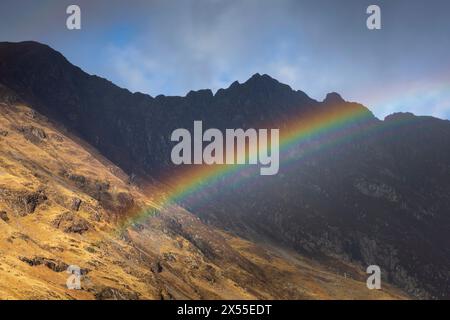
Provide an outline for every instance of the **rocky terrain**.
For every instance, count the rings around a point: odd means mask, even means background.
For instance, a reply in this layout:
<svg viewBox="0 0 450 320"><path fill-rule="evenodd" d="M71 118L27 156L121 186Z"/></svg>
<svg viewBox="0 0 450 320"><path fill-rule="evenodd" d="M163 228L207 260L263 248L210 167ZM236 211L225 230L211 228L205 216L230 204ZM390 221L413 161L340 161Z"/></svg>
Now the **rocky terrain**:
<svg viewBox="0 0 450 320"><path fill-rule="evenodd" d="M336 262L332 267L269 243L258 244L205 224L197 217L178 205L161 211L160 202L165 191L161 186L145 193L133 183L131 177L101 155L89 145L25 104L8 88L0 85L0 299L271 299L403 299L409 296L388 284L380 291L366 289L364 268L356 264ZM144 209L152 212L149 218L126 229L121 229L121 219L131 212ZM65 284L69 276L67 270L70 265L79 266L81 273L81 290L69 290Z"/></svg>
<svg viewBox="0 0 450 320"><path fill-rule="evenodd" d="M184 97L149 96L119 88L105 79L89 75L70 63L59 53L44 45L32 42L19 43L0 43L0 79L3 101L0 140L2 147L1 206L3 225L18 224L31 229L21 232L33 240L16 240L26 248L36 247L37 253L12 254L9 266L44 270L61 269L75 258L85 257L78 265L88 271L86 277L97 277L88 297L102 297L97 286L104 285L110 297L115 290L143 298L166 297L348 298L377 297L381 294L358 289L364 282L362 276L366 266L373 264L381 266L384 283L392 283L414 298L450 298L450 215L450 122L438 119L404 114L392 115L381 121L360 104L347 102L334 92L318 102L267 75L256 74L243 84L236 82L214 94L209 90L192 91ZM219 181L207 196L214 201L197 203L188 201L162 211L158 202L166 191L161 181L176 171L170 160L170 133L176 128L191 127L194 120L202 120L205 126L222 129L257 127L275 120L282 132L293 117L299 119L312 112L331 112L342 107L354 109L366 114L364 122L353 124L351 137L336 148L321 148L323 141L308 140L294 150L301 153L303 148L318 145L319 152L288 166L281 165L278 176L245 179L242 188L227 188L228 180ZM113 232L124 216L144 208L154 208L153 217L145 224L134 226L117 236ZM63 241L61 252L44 253L37 248ZM8 240L3 241L6 253L20 246ZM404 297L392 288L384 297ZM106 263L85 247L105 255ZM197 259L192 270L186 259ZM72 237L86 241L70 245ZM336 129L331 136L339 136L344 133ZM105 247L96 248L93 244L101 241ZM97 269L88 263L98 259ZM348 281L356 281L353 288ZM134 264L124 267L123 262Z"/></svg>

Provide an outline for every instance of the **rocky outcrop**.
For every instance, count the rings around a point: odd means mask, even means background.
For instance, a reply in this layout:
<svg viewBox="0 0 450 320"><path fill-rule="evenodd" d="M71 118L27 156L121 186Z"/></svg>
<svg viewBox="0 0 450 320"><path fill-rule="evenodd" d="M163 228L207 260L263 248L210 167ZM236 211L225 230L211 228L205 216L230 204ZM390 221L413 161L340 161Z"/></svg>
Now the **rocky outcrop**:
<svg viewBox="0 0 450 320"><path fill-rule="evenodd" d="M6 211L0 211L0 219L4 221L4 222L8 222L9 220L8 216Z"/></svg>
<svg viewBox="0 0 450 320"><path fill-rule="evenodd" d="M55 272L65 272L68 270L69 266L68 264L64 262L57 259L46 258L46 257L41 256L37 256L30 258L29 258L21 256L20 255L19 260L26 263L29 265L34 267L43 265ZM88 274L90 270L86 268L80 268L80 275L84 276Z"/></svg>
<svg viewBox="0 0 450 320"><path fill-rule="evenodd" d="M30 191L22 190L24 191L18 191L0 188L0 197L10 205L18 216L25 216L34 213L38 206L42 204L47 200L47 196L44 190Z"/></svg>
<svg viewBox="0 0 450 320"><path fill-rule="evenodd" d="M131 194L124 192L112 192L110 189L110 181L103 181L86 177L81 175L62 170L59 174L82 191L86 193L98 201L101 207L110 213L114 213L120 215L125 214L133 210L138 210L137 206ZM81 201L80 199L74 199L71 205L71 210L78 211Z"/></svg>
<svg viewBox="0 0 450 320"><path fill-rule="evenodd" d="M24 137L28 140L33 143L38 144L44 141L47 137L47 135L45 131L41 128L40 128L33 126L20 126L18 129L19 132L23 134Z"/></svg>
<svg viewBox="0 0 450 320"><path fill-rule="evenodd" d="M71 202L71 210L76 211L78 211L80 208L82 201L81 199L77 198L73 198Z"/></svg>
<svg viewBox="0 0 450 320"><path fill-rule="evenodd" d="M90 229L90 225L88 221L81 217L76 214L76 213L68 211L61 214L51 223L55 228L60 229L67 233L75 233L82 234L86 232Z"/></svg>
<svg viewBox="0 0 450 320"><path fill-rule="evenodd" d="M104 288L99 288L95 294L95 299L100 300L138 300L140 295L134 292L126 291L115 288L107 287L102 287Z"/></svg>
<svg viewBox="0 0 450 320"><path fill-rule="evenodd" d="M61 261L47 258L39 256L38 256L31 258L23 257L19 257L20 260L26 263L31 266L38 266L43 265L55 272L61 272L66 271L69 266L69 265Z"/></svg>
<svg viewBox="0 0 450 320"><path fill-rule="evenodd" d="M150 268L153 273L159 273L163 271L163 268L160 262L158 261L157 261L152 264L151 268Z"/></svg>

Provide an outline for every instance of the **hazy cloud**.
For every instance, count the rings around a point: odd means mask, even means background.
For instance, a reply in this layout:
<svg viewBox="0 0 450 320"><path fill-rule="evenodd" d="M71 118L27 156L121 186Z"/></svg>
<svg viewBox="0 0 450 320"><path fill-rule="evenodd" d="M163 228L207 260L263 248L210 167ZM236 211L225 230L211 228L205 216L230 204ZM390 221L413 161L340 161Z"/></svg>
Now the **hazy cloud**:
<svg viewBox="0 0 450 320"><path fill-rule="evenodd" d="M0 5L0 40L14 41L31 39L46 42L67 56L69 60L91 73L95 73L133 91L140 91L152 94L184 95L191 89L226 87L235 80L244 81L254 73L267 73L296 89L300 89L317 99L322 99L329 91L339 91L346 99L359 101L367 105L380 117L394 111L407 111L450 118L449 91L450 76L445 75L450 68L450 20L447 16L450 9L450 2L443 0L428 1L418 0L376 1L382 9L382 30L370 31L365 27L366 9L373 1L359 0L336 1L332 0L307 1L293 0L192 0L181 1L169 0L123 2L114 0L78 1L82 11L82 31L65 30L65 8L71 1L21 1L3 0Z"/></svg>

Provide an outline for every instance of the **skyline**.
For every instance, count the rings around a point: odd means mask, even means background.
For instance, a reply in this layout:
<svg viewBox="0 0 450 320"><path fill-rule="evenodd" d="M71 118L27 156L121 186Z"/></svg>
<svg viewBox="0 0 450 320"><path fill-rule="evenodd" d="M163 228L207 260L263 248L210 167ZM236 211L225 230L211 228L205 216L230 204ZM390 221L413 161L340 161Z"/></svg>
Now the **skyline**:
<svg viewBox="0 0 450 320"><path fill-rule="evenodd" d="M0 4L0 41L16 41L33 40L48 44L86 72L103 77L133 92L138 91L152 95L186 95L190 90L227 88L234 81L244 82L255 73L266 74L320 101L330 92L339 92L345 100L363 103L380 119L394 112L412 112L418 115L430 115L450 119L450 40L446 31L450 29L450 22L446 15L446 8L450 9L450 3L439 0L428 3L424 1L364 1L350 0L338 4L334 1L257 1L253 0L237 1L203 0L179 2L171 1L134 1L134 6L126 6L119 1L77 1L82 13L82 30L65 29L66 7L73 2L65 1L15 2L7 0ZM367 30L365 23L367 18L366 9L372 3L381 7L382 30Z"/></svg>

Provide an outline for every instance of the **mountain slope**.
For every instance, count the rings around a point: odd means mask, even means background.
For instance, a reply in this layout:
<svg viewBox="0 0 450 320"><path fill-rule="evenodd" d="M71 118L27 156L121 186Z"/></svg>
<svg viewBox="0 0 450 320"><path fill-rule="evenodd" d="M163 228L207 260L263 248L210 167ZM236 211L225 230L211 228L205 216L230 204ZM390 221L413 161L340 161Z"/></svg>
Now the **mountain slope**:
<svg viewBox="0 0 450 320"><path fill-rule="evenodd" d="M313 135L285 153L304 154L304 150L315 150L289 165L281 164L279 174L269 178L257 177L244 180L243 187L229 188L229 180L219 181L206 195L215 201L197 202L180 201L181 205L210 225L237 235L251 242L269 241L279 247L286 248L315 259L338 261L364 266L375 264L382 268L384 280L395 284L417 298L450 298L450 248L450 217L447 210L450 205L450 125L448 121L405 114L392 115L383 121L377 119L361 104L345 102L337 93L329 94L323 102L316 101L266 75L256 74L243 84L236 82L214 94L209 90L192 91L185 97L150 96L121 89L106 80L87 74L71 64L59 53L44 45L32 42L0 44L0 82L12 89L35 109L63 126L92 145L103 155L139 181L163 180L168 175L175 175L176 171L170 160L171 143L169 137L175 128L190 128L194 120L202 120L205 127L236 128L264 127L268 124L277 125L281 132L289 130L287 124L294 119L301 121L312 113L326 114L348 109L364 114L364 122L330 130L328 135Z"/></svg>
<svg viewBox="0 0 450 320"><path fill-rule="evenodd" d="M407 298L403 292L390 286L385 286L382 291L369 291L365 286L365 275L359 265L345 264L333 269L307 258L272 245L256 244L206 225L183 208L174 206L169 210L160 211L156 195L161 189L155 190L150 195L142 193L138 187L130 183L130 177L87 144L26 105L13 91L0 85L0 275L0 299L206 299L221 298L252 299L256 298L299 299L333 298L390 299ZM155 216L121 231L119 222L126 213L144 208L154 210ZM66 286L68 265L77 265L82 269L81 290L69 290Z"/></svg>

